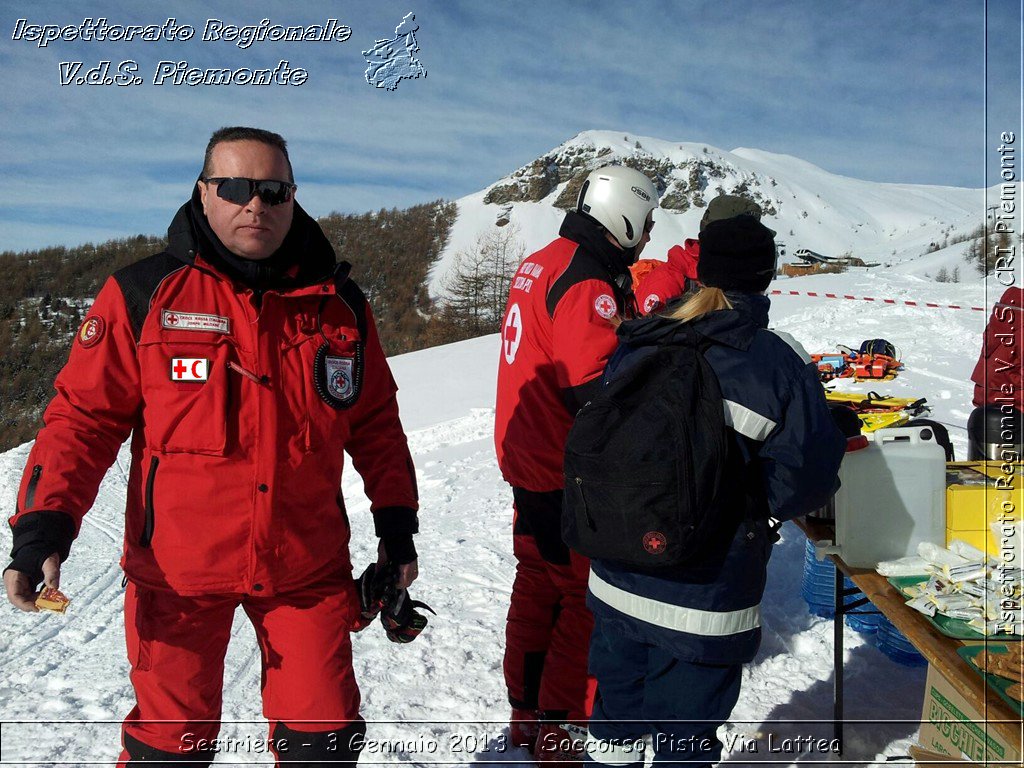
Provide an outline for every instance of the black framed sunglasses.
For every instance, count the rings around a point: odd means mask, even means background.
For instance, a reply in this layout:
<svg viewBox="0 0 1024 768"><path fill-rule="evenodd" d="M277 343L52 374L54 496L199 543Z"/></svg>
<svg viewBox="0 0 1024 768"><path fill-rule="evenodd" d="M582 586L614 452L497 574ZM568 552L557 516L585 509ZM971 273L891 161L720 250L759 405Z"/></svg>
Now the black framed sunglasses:
<svg viewBox="0 0 1024 768"><path fill-rule="evenodd" d="M217 185L217 196L236 205L246 205L254 196L258 196L262 202L270 206L274 206L285 203L292 199L292 194L298 187L294 184L286 181L267 179L255 179L243 177L205 177L201 179L206 183L213 183Z"/></svg>

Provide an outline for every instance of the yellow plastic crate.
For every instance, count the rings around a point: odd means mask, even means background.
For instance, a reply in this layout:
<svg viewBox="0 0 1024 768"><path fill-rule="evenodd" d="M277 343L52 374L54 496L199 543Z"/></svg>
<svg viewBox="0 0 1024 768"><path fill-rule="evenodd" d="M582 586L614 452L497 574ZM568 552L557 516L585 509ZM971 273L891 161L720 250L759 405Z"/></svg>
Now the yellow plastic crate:
<svg viewBox="0 0 1024 768"><path fill-rule="evenodd" d="M947 462L946 515L946 545L956 538L962 540L997 557L1001 547L1000 539L989 529L992 523L1009 520L1015 521L1024 518L1024 465L982 461L976 462Z"/></svg>

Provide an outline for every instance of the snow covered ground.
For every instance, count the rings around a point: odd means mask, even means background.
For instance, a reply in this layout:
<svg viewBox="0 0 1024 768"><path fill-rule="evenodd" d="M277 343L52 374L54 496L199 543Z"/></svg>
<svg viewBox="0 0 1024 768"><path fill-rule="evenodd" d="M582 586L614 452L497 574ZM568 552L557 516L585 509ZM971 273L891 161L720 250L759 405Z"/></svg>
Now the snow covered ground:
<svg viewBox="0 0 1024 768"><path fill-rule="evenodd" d="M420 480L422 533L418 538L421 576L412 593L438 611L423 635L410 646L390 644L378 623L355 637L355 664L373 748L364 752L362 763L470 765L487 759L530 766L525 751L502 749L507 711L501 673L504 621L514 566L511 551L511 495L496 469L491 437L498 338L490 336L391 359ZM3 764L109 764L118 754L118 723L133 704L122 634L120 550L127 453L123 453L110 471L63 572L62 585L74 602L66 616L21 614L6 604L0 611L0 711ZM827 756L768 752L786 737L830 736L829 724L800 722L829 719L832 699L832 622L809 615L800 593L804 536L789 523L772 557L764 611L764 640L759 655L746 671L740 700L726 733L736 745L728 761L818 762ZM949 424L959 458L964 456L971 390L968 378L979 349L986 313L781 295L773 299L773 324L795 335L811 352L882 336L900 347L907 370L892 382L850 388L928 397L935 417ZM925 671L896 665L855 633L846 630L846 718L865 722L847 725L844 760L865 766L907 753L918 726L920 714ZM251 629L240 612L227 661L223 733L239 747L218 762L269 764L270 754L249 747L266 733L259 706L260 657ZM981 306L987 305L983 282L966 269L964 284L937 283L920 277L863 271L776 281L772 288ZM354 529L354 561L358 568L371 560L375 541L359 477L350 471L343 484ZM11 510L29 445L0 454L0 508ZM0 525L0 551L9 551L10 529ZM739 750L752 740L758 752Z"/></svg>

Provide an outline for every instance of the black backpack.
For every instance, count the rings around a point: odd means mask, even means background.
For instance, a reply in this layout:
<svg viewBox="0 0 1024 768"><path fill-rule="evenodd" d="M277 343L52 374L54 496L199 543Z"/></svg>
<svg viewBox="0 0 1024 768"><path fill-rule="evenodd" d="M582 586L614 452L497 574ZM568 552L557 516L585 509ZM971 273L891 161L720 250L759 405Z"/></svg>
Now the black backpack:
<svg viewBox="0 0 1024 768"><path fill-rule="evenodd" d="M670 341L646 351L632 367L616 370L599 394L579 411L568 437L564 461L565 487L562 517L563 540L572 549L591 558L610 561L633 570L656 573L673 570L699 555L724 521L715 508L730 450L721 391L716 376L702 354L712 343L686 326Z"/></svg>

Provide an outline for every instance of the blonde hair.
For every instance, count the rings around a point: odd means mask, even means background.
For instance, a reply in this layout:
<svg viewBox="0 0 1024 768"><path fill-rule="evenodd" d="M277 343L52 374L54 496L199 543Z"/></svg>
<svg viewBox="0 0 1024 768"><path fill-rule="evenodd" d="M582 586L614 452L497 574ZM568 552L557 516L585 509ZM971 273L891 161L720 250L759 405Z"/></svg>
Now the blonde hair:
<svg viewBox="0 0 1024 768"><path fill-rule="evenodd" d="M668 319L675 320L685 323L696 319L708 313L725 309L732 309L733 306L720 288L705 286L683 303L661 316Z"/></svg>

